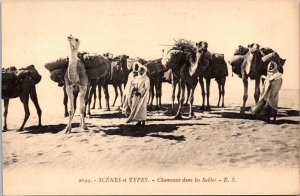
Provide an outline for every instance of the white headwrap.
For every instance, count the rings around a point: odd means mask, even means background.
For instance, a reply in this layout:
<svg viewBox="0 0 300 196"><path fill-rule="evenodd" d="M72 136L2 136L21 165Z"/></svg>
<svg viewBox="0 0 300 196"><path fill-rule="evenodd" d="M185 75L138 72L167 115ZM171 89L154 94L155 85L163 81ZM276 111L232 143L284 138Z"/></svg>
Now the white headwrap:
<svg viewBox="0 0 300 196"><path fill-rule="evenodd" d="M140 76L145 76L147 73L147 67L143 65L140 65L138 71L140 72L143 68L144 72L143 75Z"/></svg>
<svg viewBox="0 0 300 196"><path fill-rule="evenodd" d="M133 72L138 72L140 67L143 66L142 64L137 61L136 61L132 64L132 68ZM138 66L137 70L135 70L135 67Z"/></svg>

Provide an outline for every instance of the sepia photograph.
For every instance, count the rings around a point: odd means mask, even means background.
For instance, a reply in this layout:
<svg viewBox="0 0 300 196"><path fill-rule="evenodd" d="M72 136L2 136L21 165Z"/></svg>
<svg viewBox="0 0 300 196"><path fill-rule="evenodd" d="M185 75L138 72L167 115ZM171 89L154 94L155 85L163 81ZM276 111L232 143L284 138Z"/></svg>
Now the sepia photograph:
<svg viewBox="0 0 300 196"><path fill-rule="evenodd" d="M296 195L300 193L299 70L299 1L294 0L126 0L3 0L1 4L1 40L2 134L2 195L9 195L237 195Z"/></svg>

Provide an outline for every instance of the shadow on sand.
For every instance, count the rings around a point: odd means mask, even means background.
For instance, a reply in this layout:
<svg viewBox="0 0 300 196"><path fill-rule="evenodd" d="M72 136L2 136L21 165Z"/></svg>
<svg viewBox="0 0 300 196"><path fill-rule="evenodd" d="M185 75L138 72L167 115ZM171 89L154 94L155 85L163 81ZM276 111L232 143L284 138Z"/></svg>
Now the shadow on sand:
<svg viewBox="0 0 300 196"><path fill-rule="evenodd" d="M67 124L59 124L57 125L51 125L35 126L26 127L25 126L24 131L21 132L21 134L38 134L51 133L55 134L65 129ZM72 123L72 127L79 127L79 123Z"/></svg>
<svg viewBox="0 0 300 196"><path fill-rule="evenodd" d="M103 128L109 128L101 131L105 132L108 135L116 135L134 137L146 137L144 136L158 137L164 139L174 140L179 141L185 141L185 136L181 135L180 136L172 135L162 135L158 133L170 133L175 131L182 126L204 125L209 125L207 124L202 124L196 123L190 124L184 123L186 124L159 124L161 125L152 124L144 126L127 125L111 126L103 126Z"/></svg>
<svg viewBox="0 0 300 196"><path fill-rule="evenodd" d="M266 117L267 116L255 116L251 114L247 114L245 113L242 117L241 114L238 112L213 112L213 114L221 115L219 116L222 118L239 119L256 120L261 120L267 122ZM273 117L270 118L272 119L270 123L271 124L279 124L277 125L284 124L299 124L299 121L295 120L285 119L277 119L276 122L272 121L273 119ZM278 112L277 117L287 117L287 115L284 115L279 113ZM297 114L296 116L298 116ZM218 118L217 116L216 118Z"/></svg>

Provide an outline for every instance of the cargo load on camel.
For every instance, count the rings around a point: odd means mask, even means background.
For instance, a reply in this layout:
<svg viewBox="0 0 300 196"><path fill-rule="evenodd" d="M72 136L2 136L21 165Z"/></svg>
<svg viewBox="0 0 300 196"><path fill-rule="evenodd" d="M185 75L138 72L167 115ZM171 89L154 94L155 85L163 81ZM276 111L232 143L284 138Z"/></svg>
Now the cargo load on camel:
<svg viewBox="0 0 300 196"><path fill-rule="evenodd" d="M25 77L30 76L30 77L35 84L38 84L41 80L41 76L35 68L34 65L30 65L24 68L17 69L13 66L14 67L4 68L2 70L2 98L14 98L18 96L20 90L20 86L19 85Z"/></svg>
<svg viewBox="0 0 300 196"><path fill-rule="evenodd" d="M105 64L110 64L108 60L104 57L102 55L85 53L79 53L78 55L79 59L83 62L84 65L89 79L97 79L104 76L106 74L107 70L107 66L102 66ZM45 68L50 71L50 77L53 81L58 83L59 85L63 85L64 83L64 78L68 65L69 61L68 57L64 58L61 58L55 61L45 64Z"/></svg>
<svg viewBox="0 0 300 196"><path fill-rule="evenodd" d="M162 65L161 60L161 58L159 59L147 61L146 66L148 70L147 75L150 77L157 75L166 71L167 71L167 68L166 67Z"/></svg>
<svg viewBox="0 0 300 196"><path fill-rule="evenodd" d="M272 60L274 60L278 63L279 67L278 68L279 72L283 73L283 66L285 62L285 59L280 58L280 57L277 52L276 53L273 49L266 47L258 49L260 50L262 66L264 67L259 68L265 70L264 72L266 72L266 65ZM242 78L241 68L245 58L245 55L248 53L249 49L240 45L239 45L237 49L235 50L234 55L228 62L232 67L232 72L236 74L241 78Z"/></svg>

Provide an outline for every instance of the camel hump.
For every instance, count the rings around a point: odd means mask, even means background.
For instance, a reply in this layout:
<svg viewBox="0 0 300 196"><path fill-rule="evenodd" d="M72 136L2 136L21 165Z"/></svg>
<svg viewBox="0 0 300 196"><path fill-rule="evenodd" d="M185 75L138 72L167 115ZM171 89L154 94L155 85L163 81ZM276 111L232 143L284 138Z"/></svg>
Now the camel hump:
<svg viewBox="0 0 300 196"><path fill-rule="evenodd" d="M234 55L246 55L248 53L249 49L249 48L239 45L237 49L235 50Z"/></svg>
<svg viewBox="0 0 300 196"><path fill-rule="evenodd" d="M69 61L68 57L64 58L60 58L55 61L48 63L45 64L45 68L51 72L52 71L58 69L66 68L68 67L68 63Z"/></svg>
<svg viewBox="0 0 300 196"><path fill-rule="evenodd" d="M30 65L26 67L25 70L27 70L29 73L31 78L34 80L35 84L37 84L41 81L42 77L38 72L35 67L34 65Z"/></svg>
<svg viewBox="0 0 300 196"><path fill-rule="evenodd" d="M110 63L108 59L107 59L101 55L97 54L90 54L88 53L84 55L83 56L82 60L86 70L87 75L89 79L97 79L102 77L106 75L107 74L110 67Z"/></svg>

